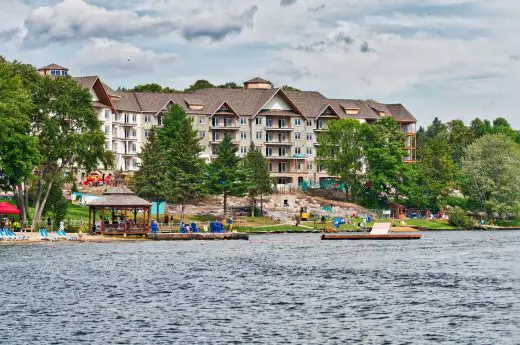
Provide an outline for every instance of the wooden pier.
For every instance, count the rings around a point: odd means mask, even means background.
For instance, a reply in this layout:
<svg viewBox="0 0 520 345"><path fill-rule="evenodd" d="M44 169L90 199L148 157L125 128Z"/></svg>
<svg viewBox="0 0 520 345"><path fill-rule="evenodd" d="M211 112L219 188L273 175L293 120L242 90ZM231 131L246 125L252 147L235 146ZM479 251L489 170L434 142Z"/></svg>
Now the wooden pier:
<svg viewBox="0 0 520 345"><path fill-rule="evenodd" d="M249 234L245 233L161 233L157 234L147 234L147 238L151 240L166 241L178 241L201 240L249 240Z"/></svg>
<svg viewBox="0 0 520 345"><path fill-rule="evenodd" d="M402 234L383 234L379 235L373 234L374 235L368 234L361 234L357 235L347 234L323 234L321 237L322 240L414 240L421 239L422 234L413 234L405 233L407 234L400 233Z"/></svg>

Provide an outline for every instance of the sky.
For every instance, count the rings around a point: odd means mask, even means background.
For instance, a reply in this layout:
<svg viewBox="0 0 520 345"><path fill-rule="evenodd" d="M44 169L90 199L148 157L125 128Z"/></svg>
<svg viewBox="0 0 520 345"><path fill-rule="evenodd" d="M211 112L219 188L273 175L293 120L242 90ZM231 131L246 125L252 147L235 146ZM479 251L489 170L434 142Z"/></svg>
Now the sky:
<svg viewBox="0 0 520 345"><path fill-rule="evenodd" d="M428 125L435 116L443 120L461 119L467 122L476 117L491 119L502 116L520 130L520 117L515 113L520 79L520 41L516 36L520 29L520 0L182 0L0 0L0 54L11 60L19 60L39 67L52 63L67 66L73 76L98 75L111 87L131 87L137 84L156 82L164 86L183 89L198 79L207 79L216 84L231 81L239 83L258 76L271 80L277 87L286 84L305 90L318 91L330 98L374 99L385 103L403 103L422 125Z"/></svg>

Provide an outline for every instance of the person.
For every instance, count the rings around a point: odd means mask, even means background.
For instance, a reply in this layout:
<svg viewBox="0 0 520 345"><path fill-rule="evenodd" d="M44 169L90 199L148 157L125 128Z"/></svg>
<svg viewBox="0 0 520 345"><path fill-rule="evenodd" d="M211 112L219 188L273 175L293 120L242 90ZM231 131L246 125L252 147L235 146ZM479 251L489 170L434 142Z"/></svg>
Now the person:
<svg viewBox="0 0 520 345"><path fill-rule="evenodd" d="M59 230L62 231L64 230L64 222L62 221L60 221L59 226Z"/></svg>
<svg viewBox="0 0 520 345"><path fill-rule="evenodd" d="M165 212L163 221L165 225L168 225L169 223L169 217Z"/></svg>
<svg viewBox="0 0 520 345"><path fill-rule="evenodd" d="M229 219L227 221L229 232L231 232L233 227L233 221L232 217L229 217Z"/></svg>
<svg viewBox="0 0 520 345"><path fill-rule="evenodd" d="M295 226L297 226L297 228L300 224L300 216L296 215L295 218L296 222Z"/></svg>
<svg viewBox="0 0 520 345"><path fill-rule="evenodd" d="M153 234L157 234L159 229L157 222L154 220L151 225L151 233Z"/></svg>

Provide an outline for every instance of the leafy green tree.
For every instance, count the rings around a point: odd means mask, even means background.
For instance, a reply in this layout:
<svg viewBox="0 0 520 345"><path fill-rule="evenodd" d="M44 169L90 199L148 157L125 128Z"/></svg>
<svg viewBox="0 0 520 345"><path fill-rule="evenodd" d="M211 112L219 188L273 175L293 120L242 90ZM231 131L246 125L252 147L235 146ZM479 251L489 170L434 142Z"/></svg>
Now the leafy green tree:
<svg viewBox="0 0 520 345"><path fill-rule="evenodd" d="M321 133L318 137L319 146L317 152L317 161L326 169L329 174L339 176L340 180L345 184L346 188L347 198L350 196L354 198L358 196L363 189L362 181L366 178L363 169L363 148L366 138L366 125L354 119L343 119L335 121L329 122L328 131Z"/></svg>
<svg viewBox="0 0 520 345"><path fill-rule="evenodd" d="M90 91L80 86L70 77L51 78L42 76L42 88L34 97L39 110L33 120L32 126L38 141L41 158L35 176L36 195L33 228L41 219L44 208L54 183L66 173L72 174L78 169L92 170L100 165L107 167L113 164L113 154L104 149L105 137L100 128L100 123L92 108Z"/></svg>
<svg viewBox="0 0 520 345"><path fill-rule="evenodd" d="M364 142L364 156L366 164L367 176L372 185L371 190L376 193L384 193L388 195L393 194L397 199L402 192L402 188L403 176L406 164L404 160L406 153L403 148L405 138L400 129L400 125L392 117L383 117L377 121L375 125L371 126L366 126L366 139Z"/></svg>
<svg viewBox="0 0 520 345"><path fill-rule="evenodd" d="M44 207L43 216L51 216L55 227L63 220L64 220L67 213L69 203L67 199L65 199L63 195L63 190L65 178L61 178L56 180L52 186L46 203Z"/></svg>
<svg viewBox="0 0 520 345"><path fill-rule="evenodd" d="M445 130L436 135L428 141L422 152L422 159L416 163L419 170L416 175L418 185L423 191L424 197L427 201L427 206L436 209L441 208L446 205L446 200L450 193L456 188L457 172L457 168L452 158L448 132Z"/></svg>
<svg viewBox="0 0 520 345"><path fill-rule="evenodd" d="M193 92L197 90L209 88L213 88L215 87L213 84L206 80L198 80L193 84L191 85L186 89L183 91L188 93Z"/></svg>
<svg viewBox="0 0 520 345"><path fill-rule="evenodd" d="M160 85L156 83L150 83L148 84L141 84L137 85L133 88L128 90L128 89L121 88L120 92L121 91L146 92L157 93L174 93L178 92L177 90L167 87L163 87Z"/></svg>
<svg viewBox="0 0 520 345"><path fill-rule="evenodd" d="M155 128L152 128L149 133L148 141L142 149L141 153L137 154L141 162L138 170L134 176L134 184L137 194L150 199L154 199L157 203L157 207L156 211L157 219L159 219L159 203L167 197L166 193L165 172L166 168L164 151L161 148L156 133Z"/></svg>
<svg viewBox="0 0 520 345"><path fill-rule="evenodd" d="M493 128L492 133L497 134L501 134L505 135L509 137L513 140L517 142L518 142L519 139L517 131L514 130L506 119L499 117L500 118L496 118L493 122Z"/></svg>
<svg viewBox="0 0 520 345"><path fill-rule="evenodd" d="M520 211L520 160L520 147L508 136L504 134L488 134L478 139L468 147L465 158L462 165L462 169L465 179L464 191L476 205L490 214L497 213L504 218L508 215L518 215Z"/></svg>
<svg viewBox="0 0 520 345"><path fill-rule="evenodd" d="M251 187L250 177L251 173L244 165L240 157L237 156L237 147L232 144L232 139L227 133L218 148L218 155L217 159L210 163L208 167L207 174L208 187L213 194L223 196L223 211L224 217L227 213L227 201L229 196L240 197L245 195Z"/></svg>
<svg viewBox="0 0 520 345"><path fill-rule="evenodd" d="M204 161L200 156L203 151L197 131L193 129L192 121L181 107L174 105L168 112L164 118L163 127L158 130L158 136L161 149L164 153L166 166L164 170L166 174L165 187L169 199L176 203L181 204L182 219L184 216L185 206L188 200L201 200L207 193L204 183L204 169L205 165Z"/></svg>
<svg viewBox="0 0 520 345"><path fill-rule="evenodd" d="M242 89L243 87L243 86L238 84L234 82L227 82L227 83L217 86L219 88L225 88L238 89Z"/></svg>
<svg viewBox="0 0 520 345"><path fill-rule="evenodd" d="M447 130L447 126L441 120L436 117L435 117L430 126L428 126L425 132L425 135L427 140L431 139L435 137L439 134L444 132Z"/></svg>
<svg viewBox="0 0 520 345"><path fill-rule="evenodd" d="M253 201L254 206L256 203L256 198L260 195L260 204L261 214L263 214L263 196L266 195L271 194L273 190L273 185L266 160L262 154L252 142L251 143L248 152L244 158L243 163L250 173L249 179L250 183L249 192L248 190L249 195Z"/></svg>
<svg viewBox="0 0 520 345"><path fill-rule="evenodd" d="M474 138L479 138L487 134L491 134L492 132L492 127L491 123L487 120L482 121L481 119L477 118L476 118L471 122L470 127Z"/></svg>
<svg viewBox="0 0 520 345"><path fill-rule="evenodd" d="M301 91L301 90L296 88L289 85L283 85L281 88L281 89L291 91Z"/></svg>
<svg viewBox="0 0 520 345"><path fill-rule="evenodd" d="M456 166L460 168L465 153L465 149L473 142L474 138L471 129L466 126L463 121L459 120L455 120L448 122L447 126L449 135L448 140L449 146L450 144L452 158Z"/></svg>
<svg viewBox="0 0 520 345"><path fill-rule="evenodd" d="M0 114L2 126L0 133L0 188L4 190L12 190L17 207L21 210L21 220L27 220L29 214L27 192L27 181L32 174L33 169L40 159L36 138L31 136L30 119L35 109L30 90L24 84L23 79L18 75L12 64L3 62L0 66Z"/></svg>

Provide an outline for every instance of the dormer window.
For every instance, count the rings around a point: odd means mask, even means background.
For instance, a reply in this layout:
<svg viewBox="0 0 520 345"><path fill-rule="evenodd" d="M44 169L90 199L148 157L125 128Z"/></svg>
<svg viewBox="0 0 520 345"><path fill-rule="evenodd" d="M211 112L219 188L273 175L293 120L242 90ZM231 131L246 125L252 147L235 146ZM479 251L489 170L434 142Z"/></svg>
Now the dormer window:
<svg viewBox="0 0 520 345"><path fill-rule="evenodd" d="M193 97L188 97L184 99L184 100L189 110L202 110L204 109L204 105L202 101L200 99Z"/></svg>

